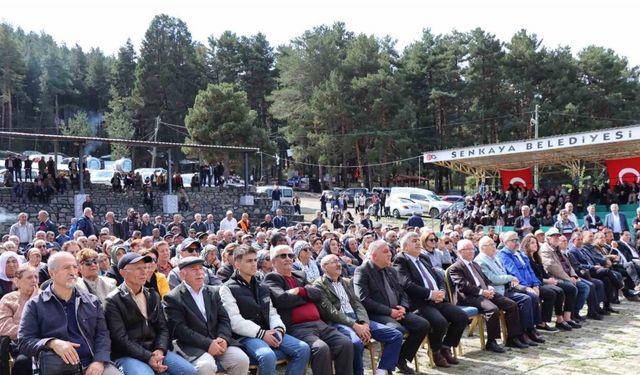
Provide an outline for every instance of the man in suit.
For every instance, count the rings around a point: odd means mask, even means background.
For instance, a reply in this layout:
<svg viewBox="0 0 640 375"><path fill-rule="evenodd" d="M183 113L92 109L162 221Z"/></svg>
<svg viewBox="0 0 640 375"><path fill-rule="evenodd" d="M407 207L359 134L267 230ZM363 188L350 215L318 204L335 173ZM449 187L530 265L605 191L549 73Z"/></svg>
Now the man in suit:
<svg viewBox="0 0 640 375"><path fill-rule="evenodd" d="M541 227L540 226L537 219L530 215L530 207L524 204L521 208L521 213L522 215L517 218L514 223L514 229L517 233L520 238L521 238L528 234L532 234Z"/></svg>
<svg viewBox="0 0 640 375"><path fill-rule="evenodd" d="M321 313L326 321L331 322L341 333L350 338L354 346L354 375L364 375L363 360L364 345L369 342L372 338L383 344L383 350L376 371L376 375L385 375L394 371L400 352L403 339L403 335L400 331L369 319L366 309L356 295L351 280L342 277L342 268L339 258L333 253L322 258L321 265L324 272L323 276L313 282L324 294L329 303L321 305Z"/></svg>
<svg viewBox="0 0 640 375"><path fill-rule="evenodd" d="M112 358L124 374L150 374L166 372L170 375L196 375L196 369L186 360L174 352L169 351L170 343L170 333L158 293L151 289L145 288L147 264L153 261L150 256L142 256L136 253L128 253L121 257L118 263L118 268L124 280L122 284L108 295L105 302L105 315L112 342Z"/></svg>
<svg viewBox="0 0 640 375"><path fill-rule="evenodd" d="M480 253L475 257L474 261L481 266L483 272L489 280L497 293L504 295L518 304L520 323L523 333L519 338L522 343L529 346L537 346L537 342L532 339L538 336L535 331L535 325L541 323L541 320L538 297L533 293L528 293L525 288L521 286L518 278L507 273L504 267L496 256L497 250L495 242L489 236L485 236L480 239L479 243ZM512 243L507 246L513 246Z"/></svg>
<svg viewBox="0 0 640 375"><path fill-rule="evenodd" d="M618 242L618 252L621 253L624 258L627 262L633 262L636 266L640 266L640 255L637 251L636 247L632 244L631 233L630 231L624 231L621 236Z"/></svg>
<svg viewBox="0 0 640 375"><path fill-rule="evenodd" d="M404 333L409 333L402 347L397 366L400 373L409 374L415 374L414 370L408 367L407 362L411 362L424 339L430 330L430 325L428 321L420 316L409 311L410 305L408 297L401 286L397 272L391 265L391 254L388 244L383 240L378 240L371 243L368 250L370 256L369 260L357 268L354 275L354 286L356 292L366 309L370 319L395 328Z"/></svg>
<svg viewBox="0 0 640 375"><path fill-rule="evenodd" d="M276 209L276 215L274 219L273 217L273 222L274 228L279 229L283 227L287 227L288 226L288 222L287 217L283 216L283 212L281 208Z"/></svg>
<svg viewBox="0 0 640 375"><path fill-rule="evenodd" d="M572 316L573 320L581 320L579 313L595 285L579 277L573 268L570 261L560 248L560 244L561 238L567 240L562 236L557 228L552 227L545 234L546 239L539 252L545 271L553 278L567 281L574 285L578 290ZM571 326L556 324L557 328L568 331L572 330ZM585 232L585 234L590 234L590 232Z"/></svg>
<svg viewBox="0 0 640 375"><path fill-rule="evenodd" d="M610 209L611 213L607 214L605 218L604 226L612 230L614 235L614 239L617 240L619 239L622 232L629 229L627 219L625 215L619 212L619 206L615 203L610 205Z"/></svg>
<svg viewBox="0 0 640 375"><path fill-rule="evenodd" d="M320 313L315 303L322 304L322 293L315 287L309 285L303 272L293 271L293 263L295 256L292 249L287 245L278 245L271 248L270 257L274 267L274 271L267 274L263 282L269 288L272 301L286 327L289 334L307 343L311 349L311 367L314 375L331 375L332 357L334 361L336 374L353 375L353 346L350 340L334 328L321 320Z"/></svg>
<svg viewBox="0 0 640 375"><path fill-rule="evenodd" d="M456 287L456 293L459 304L478 308L487 318L487 337L486 350L504 354L505 350L496 340L500 335L499 311L504 311L507 324L508 345L520 347L526 346L519 339L522 333L518 311L518 305L512 300L496 292L478 264L473 261L475 248L472 240L464 239L459 241L457 245L458 255L458 260L448 268L449 276Z"/></svg>
<svg viewBox="0 0 640 375"><path fill-rule="evenodd" d="M594 233L598 231L602 228L603 224L601 218L596 215L596 207L592 204L587 207L588 214L584 218L584 222L583 229Z"/></svg>
<svg viewBox="0 0 640 375"><path fill-rule="evenodd" d="M581 233L576 232L572 236L567 255L572 267L578 276L594 286L589 285L590 289L587 299L588 309L587 318L594 320L603 320L602 315L611 314L603 310L599 305L606 302L605 284L600 280L591 276L591 272L600 266L595 264L590 256L583 247L583 236L587 235L592 237L592 233L588 231ZM565 280L557 280L561 283L568 282Z"/></svg>
<svg viewBox="0 0 640 375"><path fill-rule="evenodd" d="M222 303L217 288L205 284L204 261L201 257L189 256L181 259L178 265L182 282L165 296L163 304L167 315L169 331L176 342L176 350L195 367L199 375L214 374L218 371L216 360L223 366L225 371L231 375L246 375L249 368L249 358L238 346L232 346L235 342L232 338L232 332L229 317Z"/></svg>
<svg viewBox="0 0 640 375"><path fill-rule="evenodd" d="M636 291L640 289L640 260L636 251L635 248L630 245L631 241L631 236L630 231L626 230L621 233L620 239L616 242L618 247L612 247L610 253L618 256L617 264L625 270L629 278L633 283Z"/></svg>
<svg viewBox="0 0 640 375"><path fill-rule="evenodd" d="M288 358L287 368L285 375L292 375L303 374L308 363L310 355L310 348L306 343L285 333L286 328L271 301L268 288L260 284L255 275L257 271L256 250L246 245L241 245L233 251L234 272L226 283L220 287L220 294L223 305L229 316L234 337L238 339L251 359L258 364L257 372L264 374L275 374L277 358Z"/></svg>
<svg viewBox="0 0 640 375"><path fill-rule="evenodd" d="M451 364L459 364L458 360L452 356L451 347L457 347L464 330L468 322L468 317L463 310L447 301L445 290L444 281L438 273L434 270L428 257L421 253L420 236L414 232L410 232L403 236L400 242L402 252L397 255L393 263L394 268L398 271L400 284L409 297L411 311L418 311L418 314L428 320L431 326L429 337L430 346L432 350L434 362L438 367L447 367Z"/></svg>

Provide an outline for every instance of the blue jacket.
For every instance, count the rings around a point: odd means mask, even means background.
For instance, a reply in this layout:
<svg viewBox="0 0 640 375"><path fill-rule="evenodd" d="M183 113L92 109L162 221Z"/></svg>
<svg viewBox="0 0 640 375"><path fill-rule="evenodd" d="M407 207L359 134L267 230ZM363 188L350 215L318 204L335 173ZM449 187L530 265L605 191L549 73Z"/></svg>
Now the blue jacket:
<svg viewBox="0 0 640 375"><path fill-rule="evenodd" d="M77 221L75 230L79 230L83 232L84 236L88 237L88 236L97 234L96 233L95 228L92 221L88 218L84 216Z"/></svg>
<svg viewBox="0 0 640 375"><path fill-rule="evenodd" d="M273 220L274 228L278 229L283 227L287 227L288 225L288 221L286 217L285 216L279 217L277 216L273 218Z"/></svg>
<svg viewBox="0 0 640 375"><path fill-rule="evenodd" d="M593 269L596 263L591 256L585 249L581 248L576 248L572 243L569 247L569 255L572 260L576 263L578 270L589 270Z"/></svg>
<svg viewBox="0 0 640 375"><path fill-rule="evenodd" d="M629 228L626 216L623 213L619 212L618 214L620 222L621 231L620 233L624 232L629 230ZM614 214L610 213L605 216L604 226L612 230L614 229L613 226L613 215Z"/></svg>
<svg viewBox="0 0 640 375"><path fill-rule="evenodd" d="M44 349L47 342L53 339L68 340L67 319L64 307L54 296L50 285L37 297L28 301L24 309L18 335L18 348L19 352L28 356L37 357L40 351ZM88 344L93 355L93 361L110 362L111 342L103 309L99 298L93 295L76 288L76 312L78 327Z"/></svg>
<svg viewBox="0 0 640 375"><path fill-rule="evenodd" d="M540 286L540 282L531 267L529 257L518 251L520 259L524 260L524 265L518 258L518 256L505 247L497 253L497 256L508 273L518 278L521 285L528 287Z"/></svg>
<svg viewBox="0 0 640 375"><path fill-rule="evenodd" d="M408 227L414 227L420 228L424 227L424 222L422 218L419 216L415 215L413 216L412 216L408 219L407 224Z"/></svg>

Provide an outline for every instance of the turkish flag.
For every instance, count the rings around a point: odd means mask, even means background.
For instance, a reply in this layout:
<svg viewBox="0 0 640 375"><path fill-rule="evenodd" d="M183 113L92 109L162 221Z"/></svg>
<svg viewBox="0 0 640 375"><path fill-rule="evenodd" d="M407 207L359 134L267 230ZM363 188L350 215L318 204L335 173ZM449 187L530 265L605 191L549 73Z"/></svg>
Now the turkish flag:
<svg viewBox="0 0 640 375"><path fill-rule="evenodd" d="M619 183L624 183L633 184L634 182L640 184L640 157L636 157L632 158L606 160L605 161L609 176L609 183L611 188L613 188Z"/></svg>
<svg viewBox="0 0 640 375"><path fill-rule="evenodd" d="M512 184L515 187L523 186L529 189L533 189L533 176L531 168L524 168L526 169L512 170L500 170L500 174L504 191L507 191Z"/></svg>

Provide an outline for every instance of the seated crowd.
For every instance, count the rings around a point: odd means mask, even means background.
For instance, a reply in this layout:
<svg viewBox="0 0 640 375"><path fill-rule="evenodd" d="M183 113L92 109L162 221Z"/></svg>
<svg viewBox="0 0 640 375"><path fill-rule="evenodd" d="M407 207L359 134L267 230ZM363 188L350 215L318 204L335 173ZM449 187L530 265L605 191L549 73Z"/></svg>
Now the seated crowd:
<svg viewBox="0 0 640 375"><path fill-rule="evenodd" d="M255 226L245 212L238 221L230 210L219 223L210 215L197 214L190 225L177 213L166 226L161 216L140 215L132 208L120 222L110 211L102 224L97 223L89 206L71 227L54 225L46 211L39 212L36 223L30 223L28 214L23 213L0 243L0 336L8 337L14 375L31 374L34 363L43 374L67 371L93 375L112 374L247 374L252 365L262 374L276 374L276 366L286 362L286 374L301 375L308 366L315 375L364 374L363 353L373 340L381 344L381 352L372 370L377 374L399 373L410 374L417 372L416 354L426 342L434 365L447 368L460 362L453 352L470 320L480 313L487 325L487 336L481 347L496 353L505 353L505 346L521 350L546 344L542 332L579 330L587 319L598 320L617 312L612 306L620 302L620 291L629 301L640 301L640 257L627 229L615 240L611 229L601 225L566 232L554 226L545 233L534 228L524 205L517 232L486 233L480 225L473 229L447 223L439 234L426 227L387 227L379 223L354 223L336 230L319 215L311 225L290 225L280 209ZM501 314L507 324L501 329Z"/></svg>

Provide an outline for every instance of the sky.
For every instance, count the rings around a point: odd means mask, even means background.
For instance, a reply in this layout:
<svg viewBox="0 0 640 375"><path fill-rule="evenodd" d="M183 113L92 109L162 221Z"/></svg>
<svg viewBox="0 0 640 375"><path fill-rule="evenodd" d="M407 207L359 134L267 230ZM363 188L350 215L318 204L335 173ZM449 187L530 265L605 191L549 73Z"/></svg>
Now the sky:
<svg viewBox="0 0 640 375"><path fill-rule="evenodd" d="M479 27L497 36L500 40L508 42L513 34L521 29L536 33L547 48L569 45L574 53L589 45L605 46L628 58L630 65L640 65L640 50L637 39L637 22L640 6L637 2L615 0L603 1L547 0L529 1L479 0L433 1L387 0L324 0L320 1L294 0L127 0L53 0L0 0L0 22L6 22L29 31L44 31L56 40L71 46L78 43L85 51L92 47L99 47L108 54L113 54L130 37L137 48L154 15L164 13L180 18L186 22L194 40L205 43L210 35L218 36L227 29L241 35L253 35L262 31L273 46L284 44L313 27L338 21L345 22L348 30L382 37L388 35L396 39L399 50L420 38L423 29L430 28L435 34L444 34L453 30L466 31Z"/></svg>

